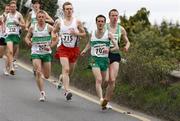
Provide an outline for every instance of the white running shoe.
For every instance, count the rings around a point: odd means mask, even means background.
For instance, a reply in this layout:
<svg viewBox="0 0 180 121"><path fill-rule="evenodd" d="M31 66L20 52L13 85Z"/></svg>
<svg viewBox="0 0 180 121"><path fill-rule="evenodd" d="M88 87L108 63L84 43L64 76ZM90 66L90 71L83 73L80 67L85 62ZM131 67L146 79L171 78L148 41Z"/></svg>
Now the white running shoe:
<svg viewBox="0 0 180 121"><path fill-rule="evenodd" d="M13 67L17 69L18 67L17 61L15 59L13 62Z"/></svg>
<svg viewBox="0 0 180 121"><path fill-rule="evenodd" d="M8 71L6 70L8 69L4 69L4 75L9 76L10 75Z"/></svg>
<svg viewBox="0 0 180 121"><path fill-rule="evenodd" d="M106 106L107 109L112 109L112 107L109 102L108 102Z"/></svg>
<svg viewBox="0 0 180 121"><path fill-rule="evenodd" d="M43 91L41 91L41 94L39 95L41 95L39 99L40 102L45 102L46 98L45 92Z"/></svg>

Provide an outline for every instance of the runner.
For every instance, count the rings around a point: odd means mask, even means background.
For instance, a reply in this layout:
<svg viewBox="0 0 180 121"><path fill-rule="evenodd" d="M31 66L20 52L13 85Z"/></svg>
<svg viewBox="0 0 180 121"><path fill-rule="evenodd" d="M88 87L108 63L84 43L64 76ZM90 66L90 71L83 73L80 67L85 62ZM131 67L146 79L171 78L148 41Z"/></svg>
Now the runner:
<svg viewBox="0 0 180 121"><path fill-rule="evenodd" d="M112 33L115 39L117 44L119 45L121 38L122 36L122 38L125 42L125 44L124 51L127 52L130 46L130 43L127 36L126 30L118 23L119 13L116 9L113 9L109 11L109 15L110 23L107 23L107 24L106 28L107 26L108 31ZM109 69L109 81L106 83L108 83L107 90L105 97L105 99L108 103L109 102L113 94L113 93L115 86L115 82L118 74L119 68L119 62L121 61L121 57L119 49L118 51L112 51L112 49L109 53L109 58L110 62ZM111 44L110 47L113 48L114 46L115 45ZM108 104L107 107L109 107Z"/></svg>
<svg viewBox="0 0 180 121"><path fill-rule="evenodd" d="M32 4L32 10L28 15L27 19L26 20L26 29L27 31L29 27L33 24L37 23L36 15L41 9L40 10L41 4L40 0L33 0L32 2L33 6ZM53 24L54 24L54 20L50 17L48 13L43 10L44 11L46 15L46 20L45 18L46 23Z"/></svg>
<svg viewBox="0 0 180 121"><path fill-rule="evenodd" d="M19 53L19 45L15 45L17 46L15 50L14 49L13 58L14 58L13 62L13 66L16 71L18 67L17 60ZM11 0L11 2L15 2L17 5L17 0ZM21 34L21 30L22 28L20 26L19 31L20 35ZM18 10L17 12L19 13Z"/></svg>
<svg viewBox="0 0 180 121"><path fill-rule="evenodd" d="M18 47L18 45L20 41L20 35L19 31L21 26L21 28L25 27L25 25L23 17L17 10L16 12L16 2L12 1L10 3L10 11L5 18L5 22L6 32L7 36L5 40L7 44L7 54L8 66L10 74L14 75L15 73L15 71L13 65L14 55Z"/></svg>
<svg viewBox="0 0 180 121"><path fill-rule="evenodd" d="M5 18L10 11L10 6L11 5L7 4L4 9L4 10L3 14L2 14L4 18Z"/></svg>
<svg viewBox="0 0 180 121"><path fill-rule="evenodd" d="M105 29L106 17L102 15L98 15L96 18L96 22L97 30L96 30L92 32L90 42L89 41L85 48L81 53L82 56L86 53L89 48L91 48L91 53L90 64L92 68L92 71L96 81L96 90L97 94L100 99L100 103L102 107L102 109L106 109L105 108L107 104L107 103L106 99L103 98L102 83L103 79L104 80L108 78L105 78L107 73L107 69L109 64L108 54L110 50L110 42L112 42L114 46L115 47L111 48L111 51L116 50L120 49L119 48L113 37L113 35L106 30Z"/></svg>
<svg viewBox="0 0 180 121"><path fill-rule="evenodd" d="M55 46L57 38L56 35L52 35L52 33L53 27L47 23L45 22L46 18L46 14L44 11L40 10L37 14L37 23L36 23L30 27L27 34L25 38L25 41L30 48L31 46L31 57L33 64L33 68L34 68L36 73L35 78L36 76L37 85L39 89L40 93L40 101L45 101L46 95L45 96L44 85L44 81L42 77L43 75L45 79L48 79L50 75L51 71L51 66L52 54L51 56L52 50L50 49L54 46Z"/></svg>
<svg viewBox="0 0 180 121"><path fill-rule="evenodd" d="M28 15L27 19L26 20L26 29L27 31L30 26L35 24L36 23L37 23L36 15L41 9L40 10L41 6L41 1L39 0L33 0L32 3L32 10ZM46 20L45 21L50 24L54 24L54 20L48 15L48 13L43 10L45 12L46 16ZM34 70L33 68L34 76L36 73Z"/></svg>
<svg viewBox="0 0 180 121"><path fill-rule="evenodd" d="M4 11L2 15L1 22L1 26L0 24L1 28L0 32L1 31L0 33L1 35L0 39L1 37L0 48L0 56L4 58L5 64L4 73L5 75L9 75L7 63L7 58L6 53L7 55L6 51L6 47L5 36L6 36L5 29L5 25L4 21L7 15L10 11L10 7L9 4L7 4L4 9Z"/></svg>
<svg viewBox="0 0 180 121"><path fill-rule="evenodd" d="M4 16L0 16L0 58L3 58L4 55L5 63L4 74L6 75L10 75L9 74L7 71L7 57L5 56L6 52L6 48L5 35L5 27L3 17Z"/></svg>
<svg viewBox="0 0 180 121"><path fill-rule="evenodd" d="M70 73L72 73L73 72L77 61L78 55L79 57L80 51L78 45L80 37L82 37L86 35L85 31L81 22L72 16L73 12L73 8L72 3L68 2L65 2L63 5L64 19L60 20L57 20L56 24L55 25L54 33L59 33L61 37L61 39L59 42L61 43L57 49L57 51L55 55L55 58L59 59L62 66L62 76L59 77L62 77L63 84L65 91L65 93L64 94L67 100L71 100L72 94L69 89L69 85L70 77L69 79Z"/></svg>

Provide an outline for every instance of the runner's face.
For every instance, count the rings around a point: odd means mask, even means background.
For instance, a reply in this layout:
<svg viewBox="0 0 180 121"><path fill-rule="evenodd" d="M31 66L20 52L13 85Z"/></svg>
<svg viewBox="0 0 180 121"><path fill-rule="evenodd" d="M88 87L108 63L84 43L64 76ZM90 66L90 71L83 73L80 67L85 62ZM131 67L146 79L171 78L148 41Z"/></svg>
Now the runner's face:
<svg viewBox="0 0 180 121"><path fill-rule="evenodd" d="M115 23L117 23L119 15L118 12L114 11L113 10L110 14L110 17L109 15L110 22Z"/></svg>
<svg viewBox="0 0 180 121"><path fill-rule="evenodd" d="M102 17L98 17L100 18L97 18L96 25L97 25L97 29L100 30L104 29L105 21L106 20Z"/></svg>
<svg viewBox="0 0 180 121"><path fill-rule="evenodd" d="M37 10L41 9L40 8L40 4L37 2L33 4L33 8Z"/></svg>
<svg viewBox="0 0 180 121"><path fill-rule="evenodd" d="M45 18L46 20L45 14L41 13L38 13L37 15L37 19L38 23L45 23Z"/></svg>
<svg viewBox="0 0 180 121"><path fill-rule="evenodd" d="M10 10L13 14L16 10L16 4L10 4Z"/></svg>
<svg viewBox="0 0 180 121"><path fill-rule="evenodd" d="M5 13L9 13L10 11L10 10L9 6L6 6L5 9Z"/></svg>
<svg viewBox="0 0 180 121"><path fill-rule="evenodd" d="M65 16L69 16L68 17L72 16L73 10L73 9L72 5L66 5L64 8L64 12Z"/></svg>

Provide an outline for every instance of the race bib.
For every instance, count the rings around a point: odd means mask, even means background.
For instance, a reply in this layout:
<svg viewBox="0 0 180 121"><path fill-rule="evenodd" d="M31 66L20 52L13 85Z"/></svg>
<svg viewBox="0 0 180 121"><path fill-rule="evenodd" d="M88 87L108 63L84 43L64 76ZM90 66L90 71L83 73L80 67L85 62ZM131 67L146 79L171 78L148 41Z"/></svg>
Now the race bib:
<svg viewBox="0 0 180 121"><path fill-rule="evenodd" d="M63 43L67 43L68 44L72 43L73 39L73 36L69 34L64 34L62 39Z"/></svg>
<svg viewBox="0 0 180 121"><path fill-rule="evenodd" d="M15 25L10 25L7 27L8 29L7 33L10 34L18 34L19 32L19 28Z"/></svg>
<svg viewBox="0 0 180 121"><path fill-rule="evenodd" d="M35 43L33 44L33 48L32 53L37 54L46 54L51 53L51 49L49 45L49 42L45 42L47 43Z"/></svg>
<svg viewBox="0 0 180 121"><path fill-rule="evenodd" d="M108 57L109 49L106 45L107 44L100 44L102 45L98 44L100 45L95 45L92 49L92 54L93 56L102 57Z"/></svg>
<svg viewBox="0 0 180 121"><path fill-rule="evenodd" d="M16 26L13 26L13 25L9 27L9 32L13 32L13 33L17 31Z"/></svg>
<svg viewBox="0 0 180 121"><path fill-rule="evenodd" d="M62 42L64 46L69 47L75 47L76 39L74 36L67 33L64 33L61 38L61 42Z"/></svg>

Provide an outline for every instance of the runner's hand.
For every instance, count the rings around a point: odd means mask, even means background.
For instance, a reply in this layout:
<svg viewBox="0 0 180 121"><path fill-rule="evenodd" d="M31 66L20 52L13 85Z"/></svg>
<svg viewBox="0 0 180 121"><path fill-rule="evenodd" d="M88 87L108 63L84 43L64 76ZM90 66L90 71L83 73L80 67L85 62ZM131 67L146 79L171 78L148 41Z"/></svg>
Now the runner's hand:
<svg viewBox="0 0 180 121"><path fill-rule="evenodd" d="M128 48L129 49L126 45L123 50L126 52L128 52Z"/></svg>
<svg viewBox="0 0 180 121"><path fill-rule="evenodd" d="M26 44L30 47L32 47L32 42L30 41L26 41Z"/></svg>
<svg viewBox="0 0 180 121"><path fill-rule="evenodd" d="M28 31L29 30L27 26L25 29L25 31Z"/></svg>
<svg viewBox="0 0 180 121"><path fill-rule="evenodd" d="M84 49L80 54L82 56L84 56L86 52Z"/></svg>
<svg viewBox="0 0 180 121"><path fill-rule="evenodd" d="M104 54L108 54L109 53L109 49L108 48L104 48L103 52Z"/></svg>

